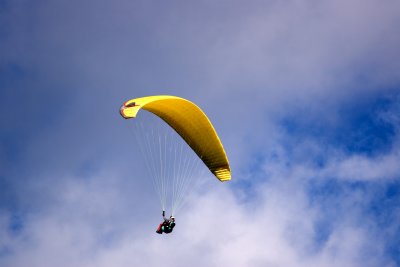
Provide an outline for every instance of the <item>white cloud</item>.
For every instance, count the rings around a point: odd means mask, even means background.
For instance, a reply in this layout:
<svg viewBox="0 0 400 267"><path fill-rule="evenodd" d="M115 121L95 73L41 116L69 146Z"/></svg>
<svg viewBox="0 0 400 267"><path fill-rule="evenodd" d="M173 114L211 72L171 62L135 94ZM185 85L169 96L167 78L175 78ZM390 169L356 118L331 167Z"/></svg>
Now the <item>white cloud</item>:
<svg viewBox="0 0 400 267"><path fill-rule="evenodd" d="M322 171L323 175L328 176L336 177L340 179L345 179L358 181L367 180L397 179L398 179L400 175L400 156L396 153L392 153L392 154L371 158L359 155L351 156L342 160L335 161L330 164L326 169Z"/></svg>
<svg viewBox="0 0 400 267"><path fill-rule="evenodd" d="M374 225L360 224L355 210L339 214L343 219L333 223L326 241L320 243L316 241L316 224L324 214L320 207L311 205L302 182L295 177L280 177L269 182L260 184L254 196L247 202L239 202L228 184L209 183L203 194L195 194L191 197L189 206L177 219L177 226L173 234L159 236L154 231L161 216L153 217L151 221L148 216L129 215L129 203L137 201L135 195L127 199L116 190L93 185L83 188L81 183L72 182L61 194L57 208L35 217L26 224L22 233L24 237L11 244L13 254L0 260L6 266L97 266L101 267L133 265L138 266L205 266L378 266L388 266L382 252L383 241L376 237ZM121 213L107 207L120 207L126 211ZM351 203L354 197L350 197L341 201ZM372 254L365 253L373 250Z"/></svg>

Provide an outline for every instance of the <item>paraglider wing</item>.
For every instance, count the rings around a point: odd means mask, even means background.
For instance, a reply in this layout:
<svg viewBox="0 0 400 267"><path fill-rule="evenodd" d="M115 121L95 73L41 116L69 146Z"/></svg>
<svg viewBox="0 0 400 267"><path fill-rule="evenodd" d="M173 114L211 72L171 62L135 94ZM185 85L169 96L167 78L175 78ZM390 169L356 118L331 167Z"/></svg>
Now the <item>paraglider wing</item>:
<svg viewBox="0 0 400 267"><path fill-rule="evenodd" d="M229 163L225 152L221 142L213 126L208 118L202 110L193 103L185 99L173 96L151 96L133 99L129 100L120 108L120 112L123 117L127 119L136 117L139 110L142 109L149 111L159 117L172 127L186 142L210 170L220 181L226 181L231 179L231 175Z"/></svg>

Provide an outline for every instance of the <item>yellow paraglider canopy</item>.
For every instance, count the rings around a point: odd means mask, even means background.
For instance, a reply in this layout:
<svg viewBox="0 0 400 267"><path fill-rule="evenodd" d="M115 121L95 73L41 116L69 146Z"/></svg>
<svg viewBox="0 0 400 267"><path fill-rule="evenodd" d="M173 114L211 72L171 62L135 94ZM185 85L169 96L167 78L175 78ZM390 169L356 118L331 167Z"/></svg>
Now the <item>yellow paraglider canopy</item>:
<svg viewBox="0 0 400 267"><path fill-rule="evenodd" d="M151 112L162 119L176 131L194 151L209 169L220 181L226 181L231 179L231 173L228 159L222 144L213 126L208 118L202 110L193 103L185 99L173 96L160 95L162 96L151 96L133 99L129 100L122 105L120 109L121 115L126 119L135 118L139 110L143 109Z"/></svg>

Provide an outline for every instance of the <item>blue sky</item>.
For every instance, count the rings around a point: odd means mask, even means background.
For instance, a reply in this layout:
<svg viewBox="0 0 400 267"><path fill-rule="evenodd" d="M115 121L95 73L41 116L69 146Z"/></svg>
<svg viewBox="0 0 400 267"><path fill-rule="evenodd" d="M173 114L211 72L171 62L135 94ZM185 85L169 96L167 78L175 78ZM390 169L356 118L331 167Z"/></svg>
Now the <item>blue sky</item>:
<svg viewBox="0 0 400 267"><path fill-rule="evenodd" d="M181 266L400 266L400 149L400 37L398 33L400 3L388 0L306 1L174 1L167 3L160 1L8 1L0 1L0 227L0 266L158 266L162 264ZM177 226L172 235L159 237L154 231L161 218L158 201L140 161L128 123L119 116L118 109L126 99L155 94L177 95L196 102L212 120L228 154L233 174L232 182L221 184L211 178L187 197L187 204L177 218Z"/></svg>

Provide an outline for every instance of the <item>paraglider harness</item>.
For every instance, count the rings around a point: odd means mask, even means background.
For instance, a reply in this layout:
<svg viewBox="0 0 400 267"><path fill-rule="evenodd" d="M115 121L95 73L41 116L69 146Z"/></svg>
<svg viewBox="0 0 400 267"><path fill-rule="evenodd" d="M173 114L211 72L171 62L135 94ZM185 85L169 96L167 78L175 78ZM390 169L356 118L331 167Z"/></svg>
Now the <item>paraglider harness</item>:
<svg viewBox="0 0 400 267"><path fill-rule="evenodd" d="M176 224L175 223L175 218L171 215L169 219L168 220L165 216L165 211L163 211L162 215L164 220L158 227L156 231L156 233L160 234L164 233L168 234L172 232Z"/></svg>

